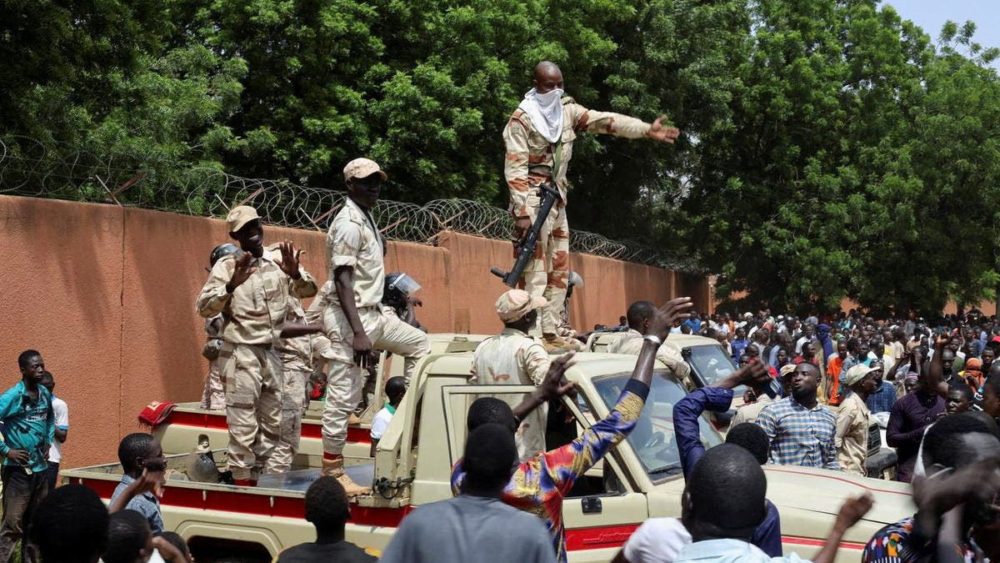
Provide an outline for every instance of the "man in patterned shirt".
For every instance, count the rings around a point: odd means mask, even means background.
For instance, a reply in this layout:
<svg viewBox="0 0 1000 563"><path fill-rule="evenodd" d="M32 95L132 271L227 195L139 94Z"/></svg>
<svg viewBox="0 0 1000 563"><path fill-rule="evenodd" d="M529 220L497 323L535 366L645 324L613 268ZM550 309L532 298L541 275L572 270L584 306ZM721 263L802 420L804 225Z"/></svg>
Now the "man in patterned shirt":
<svg viewBox="0 0 1000 563"><path fill-rule="evenodd" d="M841 470L834 443L836 431L836 415L825 406L818 404L817 391L821 377L819 369L812 363L802 362L787 376L786 383L790 395L765 407L757 420L757 424L763 428L771 443L770 461L775 464L823 468Z"/></svg>
<svg viewBox="0 0 1000 563"><path fill-rule="evenodd" d="M560 69L553 62L543 61L536 66L534 72L534 86L511 116L503 132L506 150L505 176L510 192L510 210L515 220L515 238L519 240L531 227L540 206L540 185L550 183L558 191L560 199L552 209L539 236L535 258L524 271L525 290L534 296L544 296L549 303L541 317L541 329L549 349L573 349L570 343L557 335L566 296L569 267L569 232L566 211L568 184L566 174L576 136L584 132L608 134L631 139L646 138L672 144L680 134L679 129L661 125L662 116L650 124L635 118L615 113L588 110L563 93L563 79Z"/></svg>
<svg viewBox="0 0 1000 563"><path fill-rule="evenodd" d="M613 409L607 417L595 423L573 442L559 448L539 454L519 465L504 491L502 500L511 506L537 515L544 520L554 545L559 562L567 561L564 526L562 520L562 503L577 479L597 463L610 449L628 436L635 427L649 392L657 350L668 335L674 321L686 319L692 304L690 298L682 297L670 301L657 311L632 374ZM518 420L533 409L551 399L569 392L573 385L560 385L562 375L569 366L567 357L563 357L553 362L543 384L513 411L503 402L493 398L478 398L470 407L467 423L470 431L486 423L502 424L515 433ZM461 459L452 470L452 489L457 495L465 475Z"/></svg>

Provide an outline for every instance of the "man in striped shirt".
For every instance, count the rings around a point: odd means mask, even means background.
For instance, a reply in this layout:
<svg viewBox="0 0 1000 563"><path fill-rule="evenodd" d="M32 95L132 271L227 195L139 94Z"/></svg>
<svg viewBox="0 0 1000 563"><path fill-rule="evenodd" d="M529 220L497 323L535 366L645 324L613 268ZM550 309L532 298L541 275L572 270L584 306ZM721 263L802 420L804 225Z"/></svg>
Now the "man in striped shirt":
<svg viewBox="0 0 1000 563"><path fill-rule="evenodd" d="M786 378L786 385L790 395L765 407L756 422L767 434L771 444L770 459L771 463L782 465L793 465L841 470L834 442L836 431L836 415L826 407L818 403L817 394L821 376L817 366L808 362L801 362Z"/></svg>

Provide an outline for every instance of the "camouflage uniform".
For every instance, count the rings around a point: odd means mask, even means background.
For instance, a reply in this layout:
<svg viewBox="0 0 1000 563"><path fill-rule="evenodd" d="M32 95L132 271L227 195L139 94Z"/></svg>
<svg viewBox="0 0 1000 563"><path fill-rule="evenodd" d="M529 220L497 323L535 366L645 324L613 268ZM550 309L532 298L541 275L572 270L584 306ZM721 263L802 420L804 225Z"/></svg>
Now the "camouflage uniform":
<svg viewBox="0 0 1000 563"><path fill-rule="evenodd" d="M323 334L313 334L292 338L282 338L275 346L282 361L284 382L282 397L280 436L271 456L275 472L286 472L291 469L294 457L298 450L301 436L301 425L304 412L308 407L306 389L314 369L325 362L325 354L329 353L330 342ZM289 297L290 306L285 321L291 323L305 323L307 316L297 298Z"/></svg>
<svg viewBox="0 0 1000 563"><path fill-rule="evenodd" d="M564 306L569 266L569 231L566 211L568 184L566 173L572 155L573 143L578 133L586 132L609 134L626 138L641 138L647 134L651 125L638 119L616 113L588 110L568 97L563 97L563 128L560 147L559 168L554 175L561 199L553 207L540 234L534 260L526 269L524 275L524 287L531 295L544 295L549 304L541 316L541 326L543 334L556 334ZM505 175L510 194L510 210L515 217L527 217L534 221L540 202L537 186L552 179L553 155L555 147L536 130L523 110L517 109L511 116L503 132L503 138L506 146Z"/></svg>
<svg viewBox="0 0 1000 563"><path fill-rule="evenodd" d="M283 379L281 360L274 346L278 340L287 312L290 295L302 298L314 296L318 287L309 273L300 267L300 280L289 278L279 267L280 251L266 248L262 257L251 261L256 271L230 295L225 288L235 269L236 255L225 256L214 265L197 301L197 310L206 318L222 313L225 320L222 335L225 342L220 353L223 380L225 384L227 421L230 437L228 450L229 466L235 480L252 480L254 468L262 468L265 473L275 473L276 467L271 455L280 434Z"/></svg>
<svg viewBox="0 0 1000 563"><path fill-rule="evenodd" d="M354 297L359 318L374 349L386 350L404 357L404 374L409 384L417 361L431 351L427 335L392 315L385 315L381 304L384 288L384 242L370 214L348 198L330 226L327 238L331 278L338 267L349 266L354 270ZM358 488L343 472L343 449L345 444L349 417L359 403L366 373L354 363L353 331L339 301L335 287L332 283L330 289L323 297L326 304L323 314L324 328L331 343L330 368L323 417L324 474L336 476L350 494L358 494Z"/></svg>
<svg viewBox="0 0 1000 563"><path fill-rule="evenodd" d="M656 359L667 366L677 381L684 383L690 372L690 367L679 354L671 347L662 345L657 349ZM606 351L610 353L624 354L638 356L643 345L644 339L643 335L634 329L630 329L609 345Z"/></svg>
<svg viewBox="0 0 1000 563"><path fill-rule="evenodd" d="M480 343L475 352L472 367L473 383L488 385L540 385L547 374L550 364L549 356L540 341L518 330L506 328L497 336L491 337ZM515 436L520 460L527 460L545 449L545 436L547 413L546 405L542 405L530 413L521 423ZM523 397L506 396L496 397L506 402L513 408L519 404Z"/></svg>
<svg viewBox="0 0 1000 563"><path fill-rule="evenodd" d="M208 339L204 347L203 356L208 351L216 356L209 360L209 370L203 391L200 408L210 410L224 410L226 406L224 384L221 378L222 362L219 356L224 341L221 336L221 329L223 321L221 314L205 320L205 329Z"/></svg>

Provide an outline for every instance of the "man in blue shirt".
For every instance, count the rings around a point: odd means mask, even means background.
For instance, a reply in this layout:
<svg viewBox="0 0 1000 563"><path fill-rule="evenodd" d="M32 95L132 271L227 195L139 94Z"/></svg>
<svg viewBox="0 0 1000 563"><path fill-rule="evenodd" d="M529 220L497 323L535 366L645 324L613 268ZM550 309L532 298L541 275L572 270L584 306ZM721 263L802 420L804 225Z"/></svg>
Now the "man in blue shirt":
<svg viewBox="0 0 1000 563"><path fill-rule="evenodd" d="M716 413L729 411L733 397L733 388L743 384L759 387L770 382L771 378L761 361L757 360L732 373L714 386L696 389L674 405L673 416L676 441L685 478L690 479L694 467L707 451L700 439L699 418L706 409ZM768 500L766 516L753 531L750 542L772 557L780 557L782 553L780 517L776 507ZM766 435L755 425L747 423L734 426L727 435L727 442L743 447L755 455L761 465L768 460L768 443Z"/></svg>
<svg viewBox="0 0 1000 563"><path fill-rule="evenodd" d="M0 528L0 563L9 561L16 544L26 536L33 514L48 492L48 450L55 437L55 425L50 392L40 384L45 370L44 362L39 352L28 350L19 354L18 363L23 380L0 395L0 420L5 430L5 440L0 443L0 454L3 458L2 476L3 486L2 506L3 518ZM21 561L34 561L33 549L29 549L26 538L21 545Z"/></svg>

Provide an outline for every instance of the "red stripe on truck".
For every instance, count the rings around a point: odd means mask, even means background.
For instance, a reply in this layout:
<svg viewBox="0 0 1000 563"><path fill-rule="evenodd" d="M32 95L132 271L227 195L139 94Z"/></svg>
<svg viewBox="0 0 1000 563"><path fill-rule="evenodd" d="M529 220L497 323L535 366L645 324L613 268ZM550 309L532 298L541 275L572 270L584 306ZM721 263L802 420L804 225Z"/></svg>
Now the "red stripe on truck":
<svg viewBox="0 0 1000 563"><path fill-rule="evenodd" d="M638 527L638 523L622 525L601 527L566 529L566 547L568 551L621 547Z"/></svg>
<svg viewBox="0 0 1000 563"><path fill-rule="evenodd" d="M222 490L214 490L180 487L172 487L168 486L159 504L164 507L222 511L273 517L284 517L304 520L304 497L288 497L249 493L246 488ZM402 519L414 508L410 506L399 508L365 507L350 504L351 524L384 527L398 527ZM119 482L96 479L72 478L72 482L84 485L98 493L101 498L109 501Z"/></svg>

